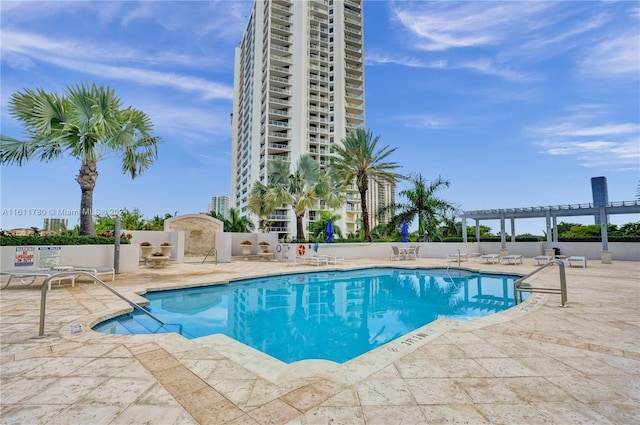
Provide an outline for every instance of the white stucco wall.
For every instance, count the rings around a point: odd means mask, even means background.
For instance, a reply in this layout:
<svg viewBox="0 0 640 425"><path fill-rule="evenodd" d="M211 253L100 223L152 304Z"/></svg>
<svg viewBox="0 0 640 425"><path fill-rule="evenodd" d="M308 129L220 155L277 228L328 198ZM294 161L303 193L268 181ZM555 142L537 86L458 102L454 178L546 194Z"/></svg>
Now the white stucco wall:
<svg viewBox="0 0 640 425"><path fill-rule="evenodd" d="M114 267L114 256L115 252L114 245L57 245L54 247L60 247L60 265L75 265L105 267ZM138 244L120 244L119 263L119 272L131 272L138 271L139 249ZM33 266L26 266L16 267L15 259L17 246L4 246L0 248L2 270L20 269L23 270L37 270L38 261L36 257ZM33 246L35 252L38 253L38 246Z"/></svg>

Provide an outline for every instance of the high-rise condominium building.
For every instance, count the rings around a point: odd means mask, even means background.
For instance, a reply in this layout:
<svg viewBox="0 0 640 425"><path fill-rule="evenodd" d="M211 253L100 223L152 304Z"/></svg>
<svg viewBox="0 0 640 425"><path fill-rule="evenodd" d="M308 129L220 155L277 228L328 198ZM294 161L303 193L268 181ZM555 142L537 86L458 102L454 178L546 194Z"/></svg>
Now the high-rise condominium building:
<svg viewBox="0 0 640 425"><path fill-rule="evenodd" d="M229 196L213 196L210 203L209 203L207 212L213 211L219 215L221 215L226 218L228 218L230 205L229 204L230 200Z"/></svg>
<svg viewBox="0 0 640 425"><path fill-rule="evenodd" d="M235 65L231 181L231 206L239 210L242 215L250 215L247 206L252 185L256 180L267 184L267 165L270 160L280 158L295 166L301 155L310 154L322 168L328 166L333 143L339 143L352 130L365 127L363 43L363 21L362 0L309 0L303 1L281 0L256 0L245 33L236 52ZM346 204L338 213L341 217L339 224L345 234L356 230L361 213L359 194L354 191L349 193ZM279 233L280 237L296 237L295 214L289 209L281 209L267 218L271 231ZM380 195L392 194L393 190L381 190L373 183L369 191L372 226L375 222L377 207L392 199L378 200ZM318 210L326 208L321 204L307 214L305 226L318 218Z"/></svg>

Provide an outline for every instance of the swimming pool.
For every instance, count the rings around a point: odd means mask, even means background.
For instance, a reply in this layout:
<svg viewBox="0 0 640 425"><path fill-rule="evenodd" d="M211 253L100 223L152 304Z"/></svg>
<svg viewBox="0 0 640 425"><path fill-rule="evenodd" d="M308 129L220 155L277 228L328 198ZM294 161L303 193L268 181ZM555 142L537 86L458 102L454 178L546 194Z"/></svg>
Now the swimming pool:
<svg viewBox="0 0 640 425"><path fill-rule="evenodd" d="M324 359L343 363L440 318L461 321L488 315L514 306L513 281L521 276L480 273L455 269L368 268L359 270L301 273L249 279L228 284L151 292L144 295L150 302L148 309L169 325L162 326L144 314L131 313L108 320L93 327L95 331L113 334L139 334L176 332L189 339L221 333L288 363L306 359Z"/></svg>

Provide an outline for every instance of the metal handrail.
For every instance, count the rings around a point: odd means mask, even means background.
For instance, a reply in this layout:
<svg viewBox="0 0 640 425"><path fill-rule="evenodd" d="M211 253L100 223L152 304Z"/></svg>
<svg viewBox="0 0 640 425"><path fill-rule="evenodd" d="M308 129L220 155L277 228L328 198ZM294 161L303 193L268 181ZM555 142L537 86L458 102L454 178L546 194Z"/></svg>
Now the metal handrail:
<svg viewBox="0 0 640 425"><path fill-rule="evenodd" d="M563 261L559 260L551 260L551 261L539 267L530 273L519 279L514 282L514 299L516 305L523 301L522 296L522 292L528 292L560 294L561 296L561 302L563 307L567 307L567 293L566 280L565 265ZM560 278L560 289L552 288L534 287L524 281L544 269L554 264L558 265Z"/></svg>
<svg viewBox="0 0 640 425"><path fill-rule="evenodd" d="M59 279L60 276L83 275L92 278L95 282L100 284L113 293L128 303L134 308L144 313L164 326L166 323L136 303L123 295L100 279L89 272L85 271L63 271L61 272L53 273L45 279L42 285L40 314L39 335L34 338L42 338L48 336L44 331L46 304L46 297L49 281L53 279Z"/></svg>

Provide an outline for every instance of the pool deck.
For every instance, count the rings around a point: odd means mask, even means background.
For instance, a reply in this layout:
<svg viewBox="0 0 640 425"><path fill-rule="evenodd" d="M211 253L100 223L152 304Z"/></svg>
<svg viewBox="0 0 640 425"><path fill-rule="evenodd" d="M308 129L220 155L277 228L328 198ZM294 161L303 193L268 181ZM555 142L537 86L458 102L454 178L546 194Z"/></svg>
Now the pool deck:
<svg viewBox="0 0 640 425"><path fill-rule="evenodd" d="M128 311L128 305L104 288L85 279L54 285L47 297L46 338L37 339L41 296L40 286L12 285L0 292L1 424L177 424L625 424L640 423L640 262L614 261L612 265L590 260L587 268L566 267L569 305L561 308L559 294L533 294L525 303L492 316L460 324L441 320L342 365L324 361L305 361L288 365L221 335L189 340L175 334L123 336L93 333L90 326L117 312ZM259 275L314 270L319 267L279 262L237 261L223 264L174 264L164 268L143 268L139 272L119 274L113 286L132 298L146 289L180 287ZM320 266L322 270L369 266L447 267L447 259L424 259L401 261L377 260L346 260L336 265ZM537 267L529 257L522 264L510 265L464 261L461 267L482 271L526 274ZM559 285L556 265L535 276L536 285Z"/></svg>

